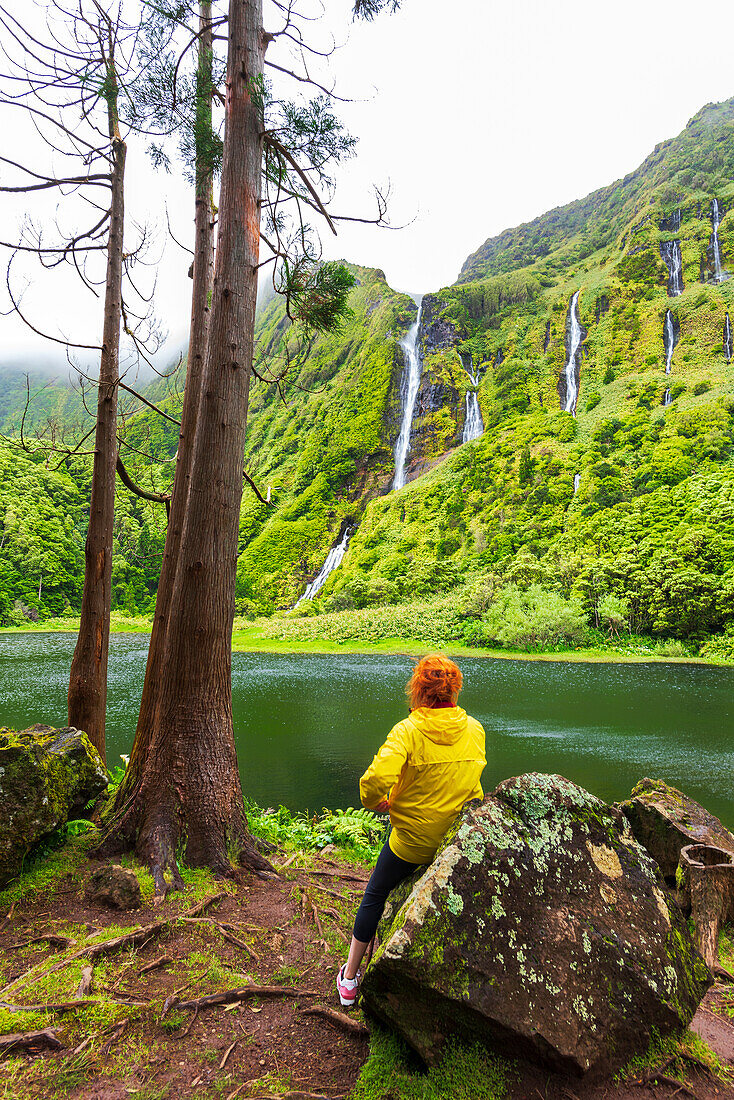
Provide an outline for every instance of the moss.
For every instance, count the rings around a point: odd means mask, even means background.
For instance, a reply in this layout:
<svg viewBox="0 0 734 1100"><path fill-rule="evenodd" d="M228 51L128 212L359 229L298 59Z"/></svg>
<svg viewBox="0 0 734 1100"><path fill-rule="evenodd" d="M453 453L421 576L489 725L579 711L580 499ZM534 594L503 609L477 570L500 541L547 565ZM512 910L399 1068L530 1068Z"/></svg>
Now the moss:
<svg viewBox="0 0 734 1100"><path fill-rule="evenodd" d="M502 1100L507 1095L508 1085L515 1072L513 1064L490 1054L484 1047L458 1044L449 1045L441 1061L425 1073L405 1046L391 1033L375 1025L371 1035L369 1056L361 1071L357 1083L349 1096L349 1100L445 1100L448 1096L455 1100Z"/></svg>

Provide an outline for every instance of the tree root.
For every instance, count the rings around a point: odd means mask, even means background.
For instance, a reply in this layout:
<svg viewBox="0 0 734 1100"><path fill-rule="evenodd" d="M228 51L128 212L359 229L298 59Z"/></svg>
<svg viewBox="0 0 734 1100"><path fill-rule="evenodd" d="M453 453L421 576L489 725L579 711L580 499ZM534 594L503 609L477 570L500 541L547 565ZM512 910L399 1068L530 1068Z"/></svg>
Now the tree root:
<svg viewBox="0 0 734 1100"><path fill-rule="evenodd" d="M225 940L245 951L254 962L260 962L260 956L243 940L235 934L235 930L232 925L215 921L213 918L201 917L181 917L180 919L187 923L208 923L218 930Z"/></svg>
<svg viewBox="0 0 734 1100"><path fill-rule="evenodd" d="M51 947L59 950L66 949L74 945L77 941L68 937L50 933L49 934L41 935L34 937L20 943L11 945L6 948L7 951L16 951L28 946L46 942Z"/></svg>
<svg viewBox="0 0 734 1100"><path fill-rule="evenodd" d="M366 885L369 879L348 873L335 871L331 871L309 868L297 868L300 872L305 874L339 879L350 882L357 883L361 885Z"/></svg>
<svg viewBox="0 0 734 1100"><path fill-rule="evenodd" d="M58 1037L58 1029L47 1028L26 1033L20 1033L0 1036L0 1056L4 1057L21 1050L35 1052L45 1048L57 1050L63 1048L63 1044Z"/></svg>
<svg viewBox="0 0 734 1100"><path fill-rule="evenodd" d="M92 988L93 974L93 967L90 965L83 967L80 983L77 992L77 998L80 999L89 997Z"/></svg>
<svg viewBox="0 0 734 1100"><path fill-rule="evenodd" d="M168 1007L183 1010L194 1008L204 1008L213 1007L245 1000L251 997L281 996L286 997L313 997L318 996L318 992L314 990L306 990L281 986L271 986L249 985L237 989L209 995L187 1001L181 1001L174 999Z"/></svg>
<svg viewBox="0 0 734 1100"><path fill-rule="evenodd" d="M79 958L86 958L91 961L121 949L142 944L181 918L196 916L207 907L226 896L222 893L206 899L188 911L137 929L129 933L97 944L84 946L67 958L61 960L46 970L36 974L33 968L0 990L0 995L15 991L30 983L53 973Z"/></svg>
<svg viewBox="0 0 734 1100"><path fill-rule="evenodd" d="M141 976L151 972L152 971L169 965L173 961L171 957L167 955L162 955L156 960L140 968L139 973Z"/></svg>
<svg viewBox="0 0 734 1100"><path fill-rule="evenodd" d="M326 1007L313 1007L300 1010L305 1015L310 1015L322 1017L334 1025L351 1034L362 1038L369 1037L370 1033L368 1028L363 1024L358 1021L352 1019L345 1014Z"/></svg>
<svg viewBox="0 0 734 1100"><path fill-rule="evenodd" d="M99 1005L102 1001L87 998L81 999L76 999L66 1002L24 1005L16 1005L4 1001L0 1001L0 1008L11 1013L30 1012L49 1012L60 1014ZM105 1003L120 1003L109 1001Z"/></svg>

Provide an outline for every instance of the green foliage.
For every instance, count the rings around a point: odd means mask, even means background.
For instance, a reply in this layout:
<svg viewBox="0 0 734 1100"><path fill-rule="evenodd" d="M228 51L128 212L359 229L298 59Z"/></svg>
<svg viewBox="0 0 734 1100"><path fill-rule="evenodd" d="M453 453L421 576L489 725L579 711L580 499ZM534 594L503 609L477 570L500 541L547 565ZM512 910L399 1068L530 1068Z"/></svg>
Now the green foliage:
<svg viewBox="0 0 734 1100"><path fill-rule="evenodd" d="M286 845L306 851L318 851L330 844L355 858L371 861L375 860L385 840L386 827L383 821L369 810L349 808L345 810L323 811L321 815L310 815L306 813L294 813L281 806L277 810L261 808L250 802L247 807L248 823L253 834L273 844Z"/></svg>
<svg viewBox="0 0 734 1100"><path fill-rule="evenodd" d="M587 622L580 599L576 598L568 600L558 593L533 584L526 591L511 585L499 593L495 602L484 617L484 633L487 640L512 649L532 649L566 647L582 644L587 635Z"/></svg>
<svg viewBox="0 0 734 1100"><path fill-rule="evenodd" d="M482 1044L471 1046L456 1042L448 1044L445 1053L439 1063L425 1071L396 1036L376 1025L371 1032L369 1057L350 1096L350 1100L442 1100L449 1097L453 1100L502 1100L507 1095L508 1079L512 1073L511 1065L490 1053Z"/></svg>

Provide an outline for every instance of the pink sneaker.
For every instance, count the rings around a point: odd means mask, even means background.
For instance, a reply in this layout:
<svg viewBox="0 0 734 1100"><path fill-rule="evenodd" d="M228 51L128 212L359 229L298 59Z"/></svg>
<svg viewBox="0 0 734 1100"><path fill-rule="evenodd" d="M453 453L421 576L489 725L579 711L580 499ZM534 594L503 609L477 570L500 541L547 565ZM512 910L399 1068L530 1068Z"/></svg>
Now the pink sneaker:
<svg viewBox="0 0 734 1100"><path fill-rule="evenodd" d="M357 999L359 983L359 978L349 979L344 977L345 963L340 969L337 975L336 981L336 985L341 1005L347 1007L353 1007Z"/></svg>

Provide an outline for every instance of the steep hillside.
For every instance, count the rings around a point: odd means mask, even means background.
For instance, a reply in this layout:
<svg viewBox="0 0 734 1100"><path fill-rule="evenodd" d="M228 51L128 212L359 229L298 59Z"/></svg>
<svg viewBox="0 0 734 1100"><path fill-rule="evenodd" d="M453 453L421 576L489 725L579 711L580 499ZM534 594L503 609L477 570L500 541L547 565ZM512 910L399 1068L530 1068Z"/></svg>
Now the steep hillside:
<svg viewBox="0 0 734 1100"><path fill-rule="evenodd" d="M520 646L577 646L592 635L648 634L680 639L711 654L734 654L734 341L730 317L734 298L734 165L734 104L734 100L704 108L677 138L664 142L626 179L486 242L466 261L458 283L416 301L389 288L381 271L356 267L350 315L341 333L298 344L278 298L266 301L258 316L258 354L248 424L246 469L269 503L245 487L240 530L236 610L246 618L281 613L266 629L280 637L408 637ZM150 607L163 532L160 509L121 496L117 602L145 611ZM170 483L177 428L145 411L128 421L125 453L135 476L160 489ZM394 489L400 439L407 447L404 488ZM77 554L84 521L82 496L74 525ZM174 415L181 398L176 387L165 399ZM77 484L86 477L82 460L70 470Z"/></svg>
<svg viewBox="0 0 734 1100"><path fill-rule="evenodd" d="M420 337L422 373L411 437L408 486L369 502L344 559L307 611L350 609L453 591L462 608L452 631L470 641L502 640L500 619L557 596L595 623L617 629L624 620L636 631L695 639L723 629L734 620L734 373L728 316L734 294L734 156L734 101L702 109L679 137L660 145L638 170L617 184L490 240L466 262L458 284L423 298ZM473 392L478 394L485 433L461 445ZM384 420L384 444L395 443L395 420ZM353 479L348 490L354 497L367 487Z"/></svg>

